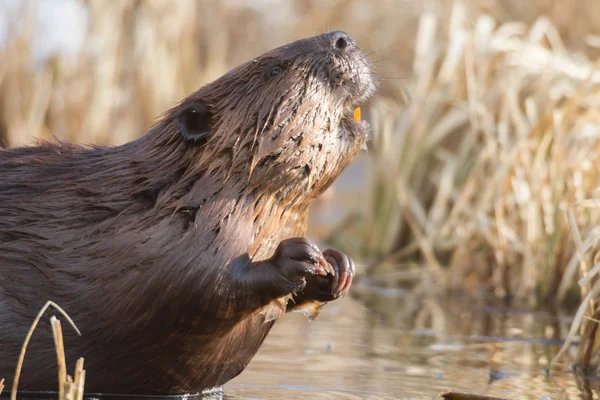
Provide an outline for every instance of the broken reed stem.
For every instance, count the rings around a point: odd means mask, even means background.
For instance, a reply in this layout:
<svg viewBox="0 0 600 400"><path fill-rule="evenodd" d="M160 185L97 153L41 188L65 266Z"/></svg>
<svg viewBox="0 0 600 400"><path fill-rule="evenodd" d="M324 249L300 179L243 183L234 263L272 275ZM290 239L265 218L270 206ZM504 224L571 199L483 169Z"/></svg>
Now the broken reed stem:
<svg viewBox="0 0 600 400"><path fill-rule="evenodd" d="M84 360L83 358L79 358L77 362L75 375L74 388L74 393L73 400L82 400L84 394L85 378L86 372L83 368Z"/></svg>
<svg viewBox="0 0 600 400"><path fill-rule="evenodd" d="M79 358L76 363L75 374L74 382L79 382L81 379L81 375L83 371L83 358Z"/></svg>
<svg viewBox="0 0 600 400"><path fill-rule="evenodd" d="M66 362L64 350L64 344L61 325L60 321L53 315L51 318L51 323L55 346L57 358L58 372L59 394L59 398L62 399L64 398L65 390L64 383L67 382L66 366Z"/></svg>
<svg viewBox="0 0 600 400"><path fill-rule="evenodd" d="M66 373L66 362L61 324L59 320L53 316L51 320L57 355L59 387L59 400L79 400L83 399L84 391L85 370L83 369L84 359L80 358L77 360L75 370L74 379Z"/></svg>
<svg viewBox="0 0 600 400"><path fill-rule="evenodd" d="M34 320L29 330L25 340L22 346L15 373L15 377L13 382L11 394L11 400L16 400L17 393L19 380L22 368L27 347L35 329L41 318L47 309L51 306L53 307L64 316L79 336L81 336L81 333L70 317L68 315L62 308L52 301L48 301L42 308Z"/></svg>

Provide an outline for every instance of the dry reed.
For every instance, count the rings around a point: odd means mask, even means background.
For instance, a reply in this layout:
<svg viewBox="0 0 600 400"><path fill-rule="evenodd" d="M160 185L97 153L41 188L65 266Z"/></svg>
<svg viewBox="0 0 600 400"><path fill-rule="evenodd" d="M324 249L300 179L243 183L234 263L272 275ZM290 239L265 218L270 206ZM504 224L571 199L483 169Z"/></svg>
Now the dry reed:
<svg viewBox="0 0 600 400"><path fill-rule="evenodd" d="M373 180L371 210L352 232L372 261L368 272L383 284L399 285L389 278L407 276L404 272L419 270L418 285L426 292L440 288L477 291L491 289L501 296L517 296L533 303L550 302L561 304L582 299L565 344L555 360L571 349L576 369L585 371L599 367L600 283L597 278L600 267L600 213L598 157L600 153L600 68L594 60L598 51L576 51L577 46L564 44L562 33L550 19L541 16L530 25L513 21L500 24L488 15L480 15L470 24L465 2L457 2L440 41L441 19L427 12L421 16L416 43L413 78L408 86L411 101L403 113L396 115L385 110L374 110L373 117L375 130L374 155L370 160ZM581 344L575 349L569 347L579 333ZM595 43L595 37L587 36L586 43ZM390 175L394 177L396 183L390 186Z"/></svg>
<svg viewBox="0 0 600 400"><path fill-rule="evenodd" d="M83 370L83 358L77 361L74 381L66 372L66 365L62 332L60 321L56 317L52 316L51 323L57 356L58 372L59 400L82 400L84 392L85 370ZM52 301L48 301L39 311L30 328L22 346L13 381L11 393L11 400L16 400L20 375L28 344L41 318L48 308L53 307L64 317L78 334L81 335L79 330L65 311ZM2 384L5 380L1 380L0 385L3 388Z"/></svg>
<svg viewBox="0 0 600 400"><path fill-rule="evenodd" d="M600 147L600 71L585 53L570 52L551 21L542 16L530 26L516 22L498 23L486 14L470 20L464 3L456 2L444 33L439 18L428 12L422 14L418 31L412 78L407 85L411 100L401 114L388 111L399 107L388 101L386 109L372 109L374 133L373 156L368 159L371 175L371 209L343 241L362 249L371 261L370 274L385 276L382 282L399 271L419 269L425 263L427 282L450 289L471 290L491 289L501 296L511 295L535 301L539 299L554 300L560 286L560 301L566 299L575 282L562 278L565 267L575 251L566 214L569 207L596 196L599 173L597 158ZM600 221L599 210L589 208L573 218L579 226L592 227Z"/></svg>
<svg viewBox="0 0 600 400"><path fill-rule="evenodd" d="M52 330L55 342L55 346L57 354L58 370L59 396L59 400L82 400L84 395L85 371L83 368L84 359L80 357L77 361L73 377L66 373L66 364L63 339L62 330L60 322L54 315L51 319Z"/></svg>

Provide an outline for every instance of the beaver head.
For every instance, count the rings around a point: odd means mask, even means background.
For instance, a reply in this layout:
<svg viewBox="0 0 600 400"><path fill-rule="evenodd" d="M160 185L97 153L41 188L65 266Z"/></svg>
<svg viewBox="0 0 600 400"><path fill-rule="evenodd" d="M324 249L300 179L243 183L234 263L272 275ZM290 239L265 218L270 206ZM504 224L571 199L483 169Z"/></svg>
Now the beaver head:
<svg viewBox="0 0 600 400"><path fill-rule="evenodd" d="M325 190L364 146L369 136L368 124L353 117L354 109L373 92L375 85L371 66L352 38L344 32L337 31L302 40L280 47L241 65L187 98L168 113L164 121L170 125L170 129L160 131L183 138L192 153L190 160L199 169L228 181L235 177L247 190L276 192L278 198L299 202L307 202Z"/></svg>

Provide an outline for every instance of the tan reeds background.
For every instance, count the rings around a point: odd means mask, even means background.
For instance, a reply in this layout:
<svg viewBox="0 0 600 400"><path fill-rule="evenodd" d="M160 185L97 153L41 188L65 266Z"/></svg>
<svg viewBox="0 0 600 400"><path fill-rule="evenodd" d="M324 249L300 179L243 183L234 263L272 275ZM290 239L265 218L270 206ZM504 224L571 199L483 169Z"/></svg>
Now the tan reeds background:
<svg viewBox="0 0 600 400"><path fill-rule="evenodd" d="M412 78L406 85L412 98L405 111L396 116L386 110L399 108L393 105L373 111L375 156L370 161L374 184L373 225L360 240L366 244L365 250L385 259L374 268L380 268L417 259L425 261L435 283L459 289L481 289L478 282L502 294L563 300L572 282L574 263L566 276L563 272L574 251L574 242L568 228L567 210L577 202L594 197L599 183L597 161L600 130L599 100L600 70L586 53L570 50L551 21L542 16L529 26L515 21L500 24L486 14L470 20L463 4L457 2L446 27L432 13L421 14ZM589 209L575 214L578 227L585 227L598 221L599 214ZM395 187L388 184L390 170L397 177Z"/></svg>
<svg viewBox="0 0 600 400"><path fill-rule="evenodd" d="M30 143L34 137L65 139L82 143L119 144L139 136L163 112L187 94L241 62L280 44L328 30L343 29L353 36L375 64L383 81L367 115L375 129L371 152L363 160L368 182L360 187L370 204L328 239L355 256L371 278L382 285L411 285L428 292L445 288L466 291L492 290L500 296L511 295L537 302L564 302L591 293L590 298L599 298L595 282L600 214L593 201L581 202L598 197L600 136L600 16L598 0L488 0L452 1L382 0L274 1L179 1L163 0L74 2L86 7L89 23L83 47L73 57L59 54L41 63L31 61L36 33L36 1L22 1L26 8L15 27L18 31L2 50L0 68L0 138L9 146ZM592 268L580 290L577 283ZM572 228L567 220L567 210L572 209Z"/></svg>

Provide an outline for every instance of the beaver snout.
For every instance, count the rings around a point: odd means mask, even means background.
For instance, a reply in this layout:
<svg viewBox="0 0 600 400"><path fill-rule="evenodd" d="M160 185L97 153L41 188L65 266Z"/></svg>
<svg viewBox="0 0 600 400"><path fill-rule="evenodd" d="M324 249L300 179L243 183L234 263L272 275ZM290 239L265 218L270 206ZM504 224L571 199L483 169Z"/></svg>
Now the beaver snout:
<svg viewBox="0 0 600 400"><path fill-rule="evenodd" d="M353 106L363 101L373 92L375 85L374 75L372 66L367 59L354 40L346 33L342 31L334 31L328 33L322 34L318 43L321 50L329 53L329 57L325 57L329 71L329 79L333 87L340 87L344 89L338 93L343 99L346 102Z"/></svg>

